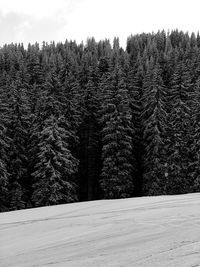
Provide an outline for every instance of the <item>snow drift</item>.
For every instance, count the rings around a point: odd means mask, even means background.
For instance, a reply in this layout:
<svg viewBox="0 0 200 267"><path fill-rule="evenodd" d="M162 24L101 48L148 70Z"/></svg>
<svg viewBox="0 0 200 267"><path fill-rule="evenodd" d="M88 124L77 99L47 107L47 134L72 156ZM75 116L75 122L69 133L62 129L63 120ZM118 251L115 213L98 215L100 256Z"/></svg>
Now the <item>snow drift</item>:
<svg viewBox="0 0 200 267"><path fill-rule="evenodd" d="M0 214L0 266L54 266L78 266L76 267L89 266L93 267L100 266L146 266L151 267L160 266L200 266L200 193L174 196L168 196L148 197L114 200L106 200L69 204L3 213Z"/></svg>

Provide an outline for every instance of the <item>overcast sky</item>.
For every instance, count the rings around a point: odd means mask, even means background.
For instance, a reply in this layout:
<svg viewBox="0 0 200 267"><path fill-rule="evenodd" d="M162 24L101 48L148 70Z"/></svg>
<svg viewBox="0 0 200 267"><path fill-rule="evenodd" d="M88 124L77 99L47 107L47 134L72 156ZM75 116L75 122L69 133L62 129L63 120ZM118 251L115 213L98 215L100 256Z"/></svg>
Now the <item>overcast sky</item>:
<svg viewBox="0 0 200 267"><path fill-rule="evenodd" d="M96 40L107 38L113 39L114 36L119 36L121 45L125 45L127 37L131 34L156 31L159 29L169 30L178 28L178 29L191 32L200 30L200 0L120 0L0 0L0 46L6 43L16 42L31 43L46 41L48 42L53 40L57 42L73 39L79 42L84 41L89 37L94 36Z"/></svg>

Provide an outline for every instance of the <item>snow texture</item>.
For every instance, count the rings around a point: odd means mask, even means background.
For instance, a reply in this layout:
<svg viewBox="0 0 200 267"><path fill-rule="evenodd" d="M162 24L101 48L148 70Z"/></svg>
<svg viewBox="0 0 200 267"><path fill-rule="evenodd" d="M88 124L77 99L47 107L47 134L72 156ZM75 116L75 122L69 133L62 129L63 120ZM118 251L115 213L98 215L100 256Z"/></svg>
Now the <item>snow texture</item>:
<svg viewBox="0 0 200 267"><path fill-rule="evenodd" d="M200 193L174 196L165 196L134 198L115 200L106 200L86 202L9 212L0 214L0 267L8 266L23 267L36 266L60 266L95 267L99 266L108 267L128 266L133 267L135 266L158 267L166 266L195 267L200 266Z"/></svg>

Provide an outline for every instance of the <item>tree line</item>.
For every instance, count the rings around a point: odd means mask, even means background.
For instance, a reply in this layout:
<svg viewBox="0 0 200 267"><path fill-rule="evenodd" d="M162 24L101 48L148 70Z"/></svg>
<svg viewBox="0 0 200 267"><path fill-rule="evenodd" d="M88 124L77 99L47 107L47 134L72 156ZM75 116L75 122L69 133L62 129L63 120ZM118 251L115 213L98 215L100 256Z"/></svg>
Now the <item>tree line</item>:
<svg viewBox="0 0 200 267"><path fill-rule="evenodd" d="M70 41L63 43L43 43L41 47L37 43L24 48L23 44L8 44L0 48L0 211L4 211L81 201L108 198L122 198L147 195L176 194L200 191L200 34L190 34L174 30L170 32L144 33L128 37L126 49L121 48L117 37L112 44L107 39L97 42L92 38L88 39L85 45Z"/></svg>

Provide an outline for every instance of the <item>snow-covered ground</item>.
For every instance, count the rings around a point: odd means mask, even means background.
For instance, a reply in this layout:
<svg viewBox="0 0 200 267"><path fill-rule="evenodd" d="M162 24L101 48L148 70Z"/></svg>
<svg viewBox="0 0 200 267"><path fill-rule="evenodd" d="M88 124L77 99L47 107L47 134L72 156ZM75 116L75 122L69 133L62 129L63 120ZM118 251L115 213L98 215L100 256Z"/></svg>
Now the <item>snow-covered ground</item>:
<svg viewBox="0 0 200 267"><path fill-rule="evenodd" d="M130 199L94 201L25 210L3 213L0 214L0 266L21 266L75 266L80 267L84 266L91 267L103 266L104 267L111 266L115 267L120 266L128 266L133 267L137 266L156 267L166 266L195 267L200 266L200 193L183 195L134 198Z"/></svg>

